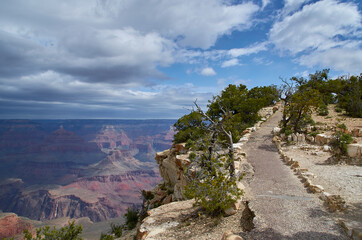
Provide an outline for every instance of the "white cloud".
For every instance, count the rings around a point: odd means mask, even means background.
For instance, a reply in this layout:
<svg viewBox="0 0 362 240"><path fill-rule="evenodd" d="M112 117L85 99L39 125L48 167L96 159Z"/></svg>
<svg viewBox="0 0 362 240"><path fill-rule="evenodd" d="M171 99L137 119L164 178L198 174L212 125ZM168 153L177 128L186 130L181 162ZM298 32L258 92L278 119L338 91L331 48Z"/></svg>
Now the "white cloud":
<svg viewBox="0 0 362 240"><path fill-rule="evenodd" d="M202 69L200 73L202 74L200 75L207 76L212 76L216 75L216 73L213 68L209 67L205 67L207 68Z"/></svg>
<svg viewBox="0 0 362 240"><path fill-rule="evenodd" d="M244 48L235 48L228 50L227 54L233 57L238 57L240 56L253 54L258 53L258 52L267 50L267 42L261 42L263 43L258 43L248 47Z"/></svg>
<svg viewBox="0 0 362 240"><path fill-rule="evenodd" d="M259 10L258 6L251 2L236 4L225 4L225 1L219 0L176 0L170 1L168 0L158 1L156 5L154 1L134 0L125 0L120 3L119 1L103 1L102 7L105 12L103 15L108 16L108 12L112 12L117 20L119 26L130 26L143 32L158 32L164 36L174 39L183 46L199 47L205 49L213 45L221 35L228 34L235 30L241 30L249 28L251 26L253 14Z"/></svg>
<svg viewBox="0 0 362 240"><path fill-rule="evenodd" d="M262 0L262 9L263 9L268 5L270 4L271 0Z"/></svg>
<svg viewBox="0 0 362 240"><path fill-rule="evenodd" d="M357 73L362 65L361 48L361 38L362 34L361 29L361 22L362 16L358 9L357 5L351 2L339 2L335 0L324 0L306 5L301 9L275 23L269 33L270 40L279 51L296 56L296 61L302 65L310 67L317 67L333 68L337 70L346 71ZM307 1L287 1L286 8L293 6L294 10Z"/></svg>
<svg viewBox="0 0 362 240"><path fill-rule="evenodd" d="M309 67L318 66L324 68L330 68L334 70L338 70L343 71L347 73L358 75L362 72L361 66L362 66L362 49L340 48L335 48L324 51L317 51L307 55L304 55L298 60L300 64Z"/></svg>
<svg viewBox="0 0 362 240"><path fill-rule="evenodd" d="M358 28L361 27L361 16L356 5L349 3L342 3L332 0L324 0L316 3L304 6L302 10L284 18L282 21L275 23L270 32L270 39L279 50L286 50L294 54L310 49L322 49L334 47L343 44L343 41L339 41L335 39L338 36L343 36L354 35Z"/></svg>
<svg viewBox="0 0 362 240"><path fill-rule="evenodd" d="M284 7L282 11L282 15L284 16L295 11L299 9L303 4L308 2L312 0L285 0L284 3Z"/></svg>
<svg viewBox="0 0 362 240"><path fill-rule="evenodd" d="M240 65L238 59L234 58L223 62L221 66L222 67L224 68L229 67Z"/></svg>

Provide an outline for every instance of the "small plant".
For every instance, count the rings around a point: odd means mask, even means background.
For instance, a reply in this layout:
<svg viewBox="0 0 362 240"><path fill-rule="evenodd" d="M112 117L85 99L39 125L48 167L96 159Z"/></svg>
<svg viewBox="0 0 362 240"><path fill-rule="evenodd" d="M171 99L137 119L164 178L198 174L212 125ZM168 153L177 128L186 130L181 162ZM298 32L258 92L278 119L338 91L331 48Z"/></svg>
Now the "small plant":
<svg viewBox="0 0 362 240"><path fill-rule="evenodd" d="M346 155L347 153L348 148L348 144L352 143L353 139L351 135L347 133L342 133L344 132L337 131L335 134L335 139L333 143L333 147L342 155Z"/></svg>
<svg viewBox="0 0 362 240"><path fill-rule="evenodd" d="M154 197L154 193L153 195L152 191L150 191L142 190L141 194L142 192L142 197L146 200L152 200Z"/></svg>
<svg viewBox="0 0 362 240"><path fill-rule="evenodd" d="M112 235L101 233L100 240L114 240L114 237Z"/></svg>
<svg viewBox="0 0 362 240"><path fill-rule="evenodd" d="M126 225L128 230L134 229L136 227L138 220L139 216L138 215L138 211L136 207L134 206L127 208L127 213L125 214L126 218L126 222L125 225Z"/></svg>
<svg viewBox="0 0 362 240"><path fill-rule="evenodd" d="M226 157L224 161L220 161L220 159L215 158L211 158L210 162L206 163L207 167L201 170L197 175L185 189L185 193L186 197L191 198L195 198L196 203L202 206L205 211L215 216L219 216L233 203L240 197L243 193L236 185L237 178L229 176L225 168L228 162Z"/></svg>
<svg viewBox="0 0 362 240"><path fill-rule="evenodd" d="M165 191L167 190L165 183L162 183L159 187L160 190Z"/></svg>
<svg viewBox="0 0 362 240"><path fill-rule="evenodd" d="M170 195L174 193L174 191L169 189L167 191L167 195Z"/></svg>
<svg viewBox="0 0 362 240"><path fill-rule="evenodd" d="M343 109L342 111L342 108L338 107L335 107L335 111L338 113L342 113Z"/></svg>
<svg viewBox="0 0 362 240"><path fill-rule="evenodd" d="M308 135L315 137L316 137L317 134L319 134L319 131L314 131L312 132Z"/></svg>
<svg viewBox="0 0 362 240"><path fill-rule="evenodd" d="M192 161L195 160L196 156L197 155L193 152L192 151L189 155L189 159Z"/></svg>
<svg viewBox="0 0 362 240"><path fill-rule="evenodd" d="M111 230L110 232L116 236L118 238L122 236L122 233L123 225L119 225L112 223L110 223Z"/></svg>
<svg viewBox="0 0 362 240"><path fill-rule="evenodd" d="M345 130L347 129L346 125L343 123L341 124L337 124L337 128Z"/></svg>
<svg viewBox="0 0 362 240"><path fill-rule="evenodd" d="M327 105L323 103L324 104L321 104L318 108L318 115L321 116L327 116L329 113Z"/></svg>

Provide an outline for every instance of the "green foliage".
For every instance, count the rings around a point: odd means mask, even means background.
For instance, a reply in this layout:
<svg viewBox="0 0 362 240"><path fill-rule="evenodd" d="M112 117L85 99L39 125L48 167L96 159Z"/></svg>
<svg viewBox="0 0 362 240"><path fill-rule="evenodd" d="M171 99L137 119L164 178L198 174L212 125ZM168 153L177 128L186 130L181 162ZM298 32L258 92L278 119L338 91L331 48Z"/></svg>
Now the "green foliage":
<svg viewBox="0 0 362 240"><path fill-rule="evenodd" d="M347 114L353 117L362 117L362 75L358 76L352 76L348 79L347 80L342 78L335 81L339 81L342 86L340 90L337 94L338 103L338 107L342 108L346 110Z"/></svg>
<svg viewBox="0 0 362 240"><path fill-rule="evenodd" d="M258 101L258 108L261 108L273 105L279 100L279 91L277 87L278 86L272 85L271 86L255 87L250 90L247 95L248 98L251 99L257 99Z"/></svg>
<svg viewBox="0 0 362 240"><path fill-rule="evenodd" d="M329 111L327 106L323 101L323 103L319 105L318 110L318 115L323 116L327 116L329 113Z"/></svg>
<svg viewBox="0 0 362 240"><path fill-rule="evenodd" d="M192 161L196 158L196 154L193 152L192 151L189 155L189 159Z"/></svg>
<svg viewBox="0 0 362 240"><path fill-rule="evenodd" d="M201 136L202 136L204 131L203 129L205 126L204 120L202 116L197 112L193 111L189 114L185 115L179 119L178 120L174 125L177 131L177 132L174 136L174 142L177 143L182 143L188 141L192 141L197 139Z"/></svg>
<svg viewBox="0 0 362 240"><path fill-rule="evenodd" d="M343 155L347 154L348 144L352 143L353 139L351 135L347 133L342 133L344 132L337 131L335 134L335 139L332 144L338 155L339 154Z"/></svg>
<svg viewBox="0 0 362 240"><path fill-rule="evenodd" d="M342 108L338 107L335 107L335 111L338 113L341 113L343 111Z"/></svg>
<svg viewBox="0 0 362 240"><path fill-rule="evenodd" d="M319 102L319 92L313 89L309 89L304 91L298 91L291 97L291 101L289 105L285 107L284 112L288 118L288 124L291 125L294 132L299 132L303 128L310 122L311 118L310 118L312 111L314 107L318 106Z"/></svg>
<svg viewBox="0 0 362 240"><path fill-rule="evenodd" d="M127 208L127 213L125 213L126 221L125 225L126 225L128 230L134 229L136 227L138 220L139 216L138 215L138 211L136 207L134 206L132 207Z"/></svg>
<svg viewBox="0 0 362 240"><path fill-rule="evenodd" d="M347 126L343 123L339 124L337 124L337 128L345 130L347 129Z"/></svg>
<svg viewBox="0 0 362 240"><path fill-rule="evenodd" d="M150 200L154 198L154 193L153 195L152 191L141 190L143 191L141 191L142 197L146 200Z"/></svg>
<svg viewBox="0 0 362 240"><path fill-rule="evenodd" d="M228 161L226 156L224 156L223 159L217 158L211 158L211 161L208 161L206 167L201 169L193 179L189 185L185 189L185 195L189 198L195 198L196 204L200 205L204 208L206 212L216 216L221 214L233 203L242 195L242 191L237 187L236 183L237 179L228 175L228 171L224 170L227 168ZM206 157L204 153L200 158Z"/></svg>
<svg viewBox="0 0 362 240"><path fill-rule="evenodd" d="M63 227L58 230L55 227L52 229L48 226L43 227L36 230L36 236L34 239L31 234L28 230L24 230L24 238L27 240L79 240L83 239L79 236L82 232L82 226L80 225L75 225L75 224L74 220L73 222L69 222L67 226Z"/></svg>
<svg viewBox="0 0 362 240"><path fill-rule="evenodd" d="M315 137L316 137L317 134L319 134L319 131L314 131L312 132L308 135Z"/></svg>
<svg viewBox="0 0 362 240"><path fill-rule="evenodd" d="M110 223L111 231L110 230L111 234L112 234L116 235L114 236L118 238L122 236L123 225L113 224L115 223Z"/></svg>
<svg viewBox="0 0 362 240"><path fill-rule="evenodd" d="M112 235L101 233L100 240L114 240L114 236Z"/></svg>
<svg viewBox="0 0 362 240"><path fill-rule="evenodd" d="M186 141L185 148L189 149L193 149L195 146L195 142L193 140L189 139Z"/></svg>

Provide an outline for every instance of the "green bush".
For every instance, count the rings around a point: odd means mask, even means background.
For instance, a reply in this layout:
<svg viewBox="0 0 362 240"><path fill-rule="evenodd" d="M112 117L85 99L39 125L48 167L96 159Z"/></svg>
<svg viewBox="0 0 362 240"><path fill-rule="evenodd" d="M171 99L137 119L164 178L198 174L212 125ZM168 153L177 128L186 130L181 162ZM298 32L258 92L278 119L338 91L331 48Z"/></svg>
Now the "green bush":
<svg viewBox="0 0 362 240"><path fill-rule="evenodd" d="M326 116L330 113L329 112L328 108L326 104L322 103L318 108L318 115L321 116Z"/></svg>
<svg viewBox="0 0 362 240"><path fill-rule="evenodd" d="M136 226L137 225L139 216L138 215L138 211L136 207L134 206L127 208L127 213L125 214L126 218L126 222L125 225L126 225L128 230L134 229Z"/></svg>
<svg viewBox="0 0 362 240"><path fill-rule="evenodd" d="M336 151L337 149L337 154L338 152L342 155L346 155L347 153L348 148L348 144L352 143L353 139L351 135L347 133L343 133L339 131L338 130L335 134L335 139L333 143L333 146Z"/></svg>
<svg viewBox="0 0 362 240"><path fill-rule="evenodd" d="M111 231L110 229L111 234L113 234L118 238L122 236L123 225L119 225L112 223L110 223Z"/></svg>
<svg viewBox="0 0 362 240"><path fill-rule="evenodd" d="M347 129L346 125L343 123L341 124L337 124L337 128L345 130Z"/></svg>
<svg viewBox="0 0 362 240"><path fill-rule="evenodd" d="M192 153L189 153L189 158L192 162L196 157L196 154L194 152L190 152Z"/></svg>
<svg viewBox="0 0 362 240"><path fill-rule="evenodd" d="M207 166L201 169L192 180L190 184L185 188L185 193L186 197L191 198L195 198L196 204L200 205L206 212L215 216L219 216L233 203L244 193L239 189L238 189L236 184L237 178L228 176L228 171L224 171L227 167L228 162L227 157L224 157L222 161L220 158L211 158L211 161L207 162Z"/></svg>
<svg viewBox="0 0 362 240"><path fill-rule="evenodd" d="M335 107L335 111L338 113L341 113L343 111L342 108L338 107Z"/></svg>
<svg viewBox="0 0 362 240"><path fill-rule="evenodd" d="M114 240L114 237L112 235L101 233L100 240Z"/></svg>
<svg viewBox="0 0 362 240"><path fill-rule="evenodd" d="M37 237L33 238L31 233L27 230L24 230L24 238L27 240L75 240L79 240L83 239L79 236L82 232L82 226L80 225L75 225L75 224L74 220L73 222L69 222L67 226L63 227L58 230L55 227L51 230L49 226L41 227L43 228L38 228L36 231L36 236Z"/></svg>
<svg viewBox="0 0 362 240"><path fill-rule="evenodd" d="M308 135L315 137L316 137L317 134L319 134L319 131L314 131L312 132Z"/></svg>

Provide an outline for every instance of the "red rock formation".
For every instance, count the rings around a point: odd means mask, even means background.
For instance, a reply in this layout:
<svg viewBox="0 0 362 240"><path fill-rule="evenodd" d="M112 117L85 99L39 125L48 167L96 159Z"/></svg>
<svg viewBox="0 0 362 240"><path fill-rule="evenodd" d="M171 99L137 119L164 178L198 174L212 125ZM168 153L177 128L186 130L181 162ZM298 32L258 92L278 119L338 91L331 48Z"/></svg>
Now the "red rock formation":
<svg viewBox="0 0 362 240"><path fill-rule="evenodd" d="M0 239L13 237L14 236L18 234L22 234L22 232L26 229L27 229L31 231L35 228L32 224L21 219L15 214L3 214L3 216L0 216Z"/></svg>

